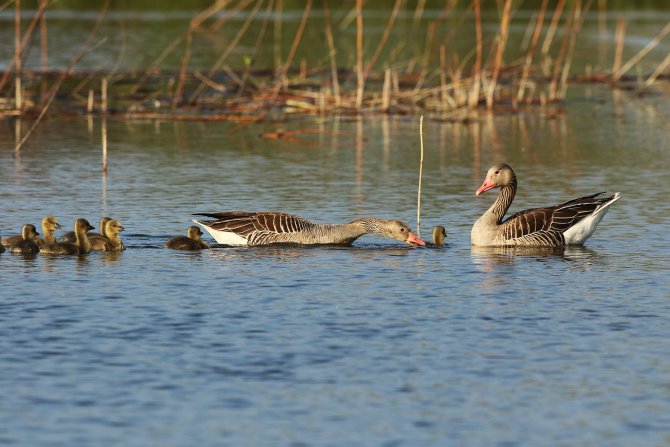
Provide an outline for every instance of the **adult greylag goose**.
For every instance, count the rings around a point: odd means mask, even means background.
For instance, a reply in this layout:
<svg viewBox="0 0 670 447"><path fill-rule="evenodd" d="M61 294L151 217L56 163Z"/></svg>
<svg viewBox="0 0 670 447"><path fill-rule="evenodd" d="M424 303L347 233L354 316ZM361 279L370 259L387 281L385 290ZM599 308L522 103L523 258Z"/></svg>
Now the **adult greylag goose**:
<svg viewBox="0 0 670 447"><path fill-rule="evenodd" d="M107 251L118 252L125 250L125 246L120 238L120 232L126 229L121 225L119 221L115 219L110 219L106 224L105 231L106 237L104 242L103 251Z"/></svg>
<svg viewBox="0 0 670 447"><path fill-rule="evenodd" d="M209 247L206 243L202 241L201 237L203 234L199 227L193 226L189 226L187 233L188 236L177 236L172 238L164 244L166 248L178 250L197 250L204 249Z"/></svg>
<svg viewBox="0 0 670 447"><path fill-rule="evenodd" d="M87 232L94 229L86 219L79 218L75 223L74 228L76 243L64 242L58 242L41 248L40 252L45 254L74 255L86 254L91 251L90 242L88 241Z"/></svg>
<svg viewBox="0 0 670 447"><path fill-rule="evenodd" d="M95 243L92 247L93 250L103 250L104 240L108 237L105 233L107 223L113 219L110 217L103 217L100 222L100 233L88 233L87 235L89 239L94 238L98 238L102 237L105 238L100 241ZM63 242L76 243L76 236L74 231L69 231L64 234L59 238L59 242Z"/></svg>
<svg viewBox="0 0 670 447"><path fill-rule="evenodd" d="M11 246L23 240L24 240L23 233L23 228L28 227L31 234L38 235L37 231L35 226L31 224L27 224L22 227L22 233L17 235L11 236L1 240L2 245L6 248L11 248Z"/></svg>
<svg viewBox="0 0 670 447"><path fill-rule="evenodd" d="M23 226L22 231L22 240L16 242L11 245L10 250L11 253L24 254L34 254L39 252L39 247L35 239L39 236L34 226L29 224Z"/></svg>
<svg viewBox="0 0 670 447"><path fill-rule="evenodd" d="M425 245L424 241L414 234L406 224L399 220L387 220L369 217L358 219L345 224L334 225L324 224L316 224L296 216L279 212L254 212L233 211L214 213L199 213L194 215L210 217L215 220L193 220L210 233L218 243L237 246L256 246L278 244L319 245L351 245L355 240L364 235L370 233L412 244Z"/></svg>
<svg viewBox="0 0 670 447"><path fill-rule="evenodd" d="M43 239L39 239L36 241L40 248L46 246L52 245L56 242L55 235L55 230L63 227L58 223L58 222L55 216L50 215L43 217L42 222Z"/></svg>
<svg viewBox="0 0 670 447"><path fill-rule="evenodd" d="M476 191L476 196L500 186L501 190L494 204L475 222L471 232L471 241L473 245L482 246L543 246L558 247L568 245L581 245L590 237L612 203L619 199L619 193L606 197L597 197L604 193L599 193L575 199L558 205L521 211L502 221L515 196L517 188L517 178L511 167L506 164L497 164L490 168L483 183Z"/></svg>

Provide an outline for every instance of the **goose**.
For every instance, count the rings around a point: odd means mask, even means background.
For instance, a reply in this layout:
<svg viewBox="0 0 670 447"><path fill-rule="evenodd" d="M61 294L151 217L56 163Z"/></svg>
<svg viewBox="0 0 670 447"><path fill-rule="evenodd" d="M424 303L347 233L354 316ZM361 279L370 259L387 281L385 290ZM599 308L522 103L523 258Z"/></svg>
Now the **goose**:
<svg viewBox="0 0 670 447"><path fill-rule="evenodd" d="M23 228L22 229L22 233L17 235L11 236L6 238L1 241L2 245L6 248L11 248L11 246L23 240ZM27 224L23 226L28 226L30 231L36 235L38 234L35 226L31 224Z"/></svg>
<svg viewBox="0 0 670 447"><path fill-rule="evenodd" d="M164 244L166 248L178 250L197 250L204 249L209 247L206 243L201 240L202 232L197 226L190 226L187 232L188 236L177 236L172 238Z"/></svg>
<svg viewBox="0 0 670 447"><path fill-rule="evenodd" d="M52 245L56 242L55 235L55 230L63 227L58 223L58 222L55 216L50 215L43 217L42 222L43 239L39 239L36 241L40 248L47 246Z"/></svg>
<svg viewBox="0 0 670 447"><path fill-rule="evenodd" d="M442 226L435 226L433 229L432 236L433 242L426 242L426 245L435 246L441 246L445 245L445 239L447 236L445 228Z"/></svg>
<svg viewBox="0 0 670 447"><path fill-rule="evenodd" d="M23 226L22 231L22 240L16 242L11 245L10 250L11 253L24 254L35 254L39 252L39 247L35 239L39 236L34 226L34 225L27 224Z"/></svg>
<svg viewBox="0 0 670 447"><path fill-rule="evenodd" d="M46 245L40 249L40 252L46 254L71 255L87 254L91 251L90 242L88 241L87 232L94 229L86 219L79 218L74 224L74 231L76 238L76 243L64 242L58 242L51 245Z"/></svg>
<svg viewBox="0 0 670 447"><path fill-rule="evenodd" d="M501 191L494 203L473 225L471 233L471 241L473 245L482 246L542 246L559 247L569 245L581 245L591 236L611 205L621 196L618 192L608 197L597 197L604 193L599 193L575 199L558 205L521 211L502 221L514 198L517 188L517 178L511 167L506 164L497 164L490 168L483 183L476 191L477 196L492 189L500 187Z"/></svg>
<svg viewBox="0 0 670 447"><path fill-rule="evenodd" d="M89 239L94 237L97 238L103 237L105 238L107 237L105 233L106 224L113 219L110 217L103 217L100 222L100 233L88 233L87 235ZM69 231L61 236L59 239L59 242L64 242L75 243L76 239L75 232L73 231ZM102 250L102 248L96 248L104 246L104 239L101 241L96 243L92 248L94 250Z"/></svg>
<svg viewBox="0 0 670 447"><path fill-rule="evenodd" d="M121 231L126 229L120 224L118 220L112 219L105 223L106 225L104 232L107 236L106 240L104 242L103 251L107 251L118 252L125 250L125 246L121 240L119 235Z"/></svg>
<svg viewBox="0 0 670 447"><path fill-rule="evenodd" d="M345 224L333 225L316 224L296 216L279 212L254 212L232 211L215 213L198 213L193 215L210 217L215 220L192 220L211 234L218 243L236 246L255 246L277 244L319 245L350 245L357 239L365 234L372 233L377 235L402 241L411 244L425 245L425 242L412 232L408 225L399 220L387 220L369 217L358 219Z"/></svg>

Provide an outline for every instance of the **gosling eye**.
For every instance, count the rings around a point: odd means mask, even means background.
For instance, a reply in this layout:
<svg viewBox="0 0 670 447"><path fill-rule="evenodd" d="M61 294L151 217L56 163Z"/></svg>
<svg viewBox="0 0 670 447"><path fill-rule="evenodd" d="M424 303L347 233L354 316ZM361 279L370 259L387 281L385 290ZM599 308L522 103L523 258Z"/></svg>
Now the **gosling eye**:
<svg viewBox="0 0 670 447"><path fill-rule="evenodd" d="M501 171L497 170L496 169L495 174L499 174L499 172Z"/></svg>
<svg viewBox="0 0 670 447"><path fill-rule="evenodd" d="M400 229L401 232L405 232L405 229L403 228Z"/></svg>

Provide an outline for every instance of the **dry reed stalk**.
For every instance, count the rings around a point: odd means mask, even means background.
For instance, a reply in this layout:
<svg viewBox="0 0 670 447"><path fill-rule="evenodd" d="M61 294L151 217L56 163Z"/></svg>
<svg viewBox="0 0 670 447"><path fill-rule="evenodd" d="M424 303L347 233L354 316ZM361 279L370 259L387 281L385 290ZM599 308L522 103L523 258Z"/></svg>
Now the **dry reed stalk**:
<svg viewBox="0 0 670 447"><path fill-rule="evenodd" d="M565 5L567 0L559 0L554 11L551 22L544 40L541 51L541 54L546 56L548 53L550 48L561 16Z"/></svg>
<svg viewBox="0 0 670 447"><path fill-rule="evenodd" d="M401 7L405 0L396 0L392 11L388 20L382 36L372 56L369 60L366 66L364 76L366 80L372 68L376 63L387 41L391 31L396 21L400 7Z"/></svg>
<svg viewBox="0 0 670 447"><path fill-rule="evenodd" d="M107 113L108 83L108 79L109 78L105 77L102 79L101 86L101 110L103 114Z"/></svg>
<svg viewBox="0 0 670 447"><path fill-rule="evenodd" d="M645 87L651 86L656 80L670 65L670 52L659 65L653 73L649 76L645 82Z"/></svg>
<svg viewBox="0 0 670 447"><path fill-rule="evenodd" d="M386 67L385 72L384 82L382 92L382 97L380 111L384 113L388 112L390 108L390 101L391 79L391 70Z"/></svg>
<svg viewBox="0 0 670 447"><path fill-rule="evenodd" d="M423 164L424 154L423 129L423 114L420 117L420 124L419 128L420 132L420 160L419 179L418 188L417 211L417 235L420 239L420 217L421 201L422 179Z"/></svg>
<svg viewBox="0 0 670 447"><path fill-rule="evenodd" d="M581 0L576 0L574 11L573 28L570 34L570 39L568 53L566 60L563 66L559 93L559 97L562 101L566 97L568 84L567 80L576 45L576 40L581 28L581 26L594 0L588 0L583 10L581 8Z"/></svg>
<svg viewBox="0 0 670 447"><path fill-rule="evenodd" d="M22 48L21 41L21 0L15 0L15 50L14 54L15 76L15 109L21 111L22 109L22 97L21 92L22 88L21 83L22 74L21 55Z"/></svg>
<svg viewBox="0 0 670 447"><path fill-rule="evenodd" d="M193 30L190 28L186 36L184 53L182 58L181 67L179 72L177 84L172 100L172 105L173 111L177 107L182 100L183 92L187 69L190 61L191 50L192 42L192 38Z"/></svg>
<svg viewBox="0 0 670 447"><path fill-rule="evenodd" d="M446 67L446 52L445 45L441 45L440 48L440 97L443 104L444 109L444 102L446 102L447 94Z"/></svg>
<svg viewBox="0 0 670 447"><path fill-rule="evenodd" d="M473 0L473 5L475 13L476 44L476 58L472 80L473 84L468 95L468 105L472 108L476 107L479 101L479 93L481 73L482 55L482 39L481 16L481 7L480 0Z"/></svg>
<svg viewBox="0 0 670 447"><path fill-rule="evenodd" d="M226 22L232 17L240 13L245 8L254 0L242 0L236 5L232 6L232 1L227 2L224 6L228 12L221 17L216 20L208 29L209 32L215 32L221 29Z"/></svg>
<svg viewBox="0 0 670 447"><path fill-rule="evenodd" d="M307 0L300 23L287 58L278 75L278 79L273 92L273 97L276 97L279 91L285 83L285 77L294 58L303 35L306 24L312 8L312 0Z"/></svg>
<svg viewBox="0 0 670 447"><path fill-rule="evenodd" d="M326 21L326 31L325 29L326 38L329 50L329 54L331 73L331 79L333 87L333 91L335 96L335 103L336 107L339 107L341 103L340 90L338 75L338 70L336 58L336 50L333 37L330 11L329 0L324 0L324 9Z"/></svg>
<svg viewBox="0 0 670 447"><path fill-rule="evenodd" d="M275 12L274 30L274 46L275 66L275 70L279 70L283 66L281 52L281 43L282 23L281 19L283 10L283 0L277 0L277 4Z"/></svg>
<svg viewBox="0 0 670 447"><path fill-rule="evenodd" d="M663 38L670 32L670 20L659 33L642 49L634 56L625 63L613 76L612 81L614 82L618 81L621 77L658 45Z"/></svg>
<svg viewBox="0 0 670 447"><path fill-rule="evenodd" d="M94 102L94 90L89 88L88 92L87 103L87 113L90 114L93 112Z"/></svg>
<svg viewBox="0 0 670 447"><path fill-rule="evenodd" d="M432 46L435 39L437 27L437 21L432 21L429 26L426 35L426 41L424 51L421 60L421 70L418 78L414 88L415 92L420 90L423 85L428 72L428 65L429 65Z"/></svg>
<svg viewBox="0 0 670 447"><path fill-rule="evenodd" d="M533 58L536 51L543 26L546 11L548 4L548 0L543 0L537 19L536 25L531 39L530 46L526 53L522 74L522 76L517 94L517 101L522 101L523 99L529 74Z"/></svg>
<svg viewBox="0 0 670 447"><path fill-rule="evenodd" d="M107 148L107 118L103 116L102 121L101 129L102 149L103 176L107 174L108 167Z"/></svg>
<svg viewBox="0 0 670 447"><path fill-rule="evenodd" d="M623 16L619 16L617 20L616 29L615 40L616 44L615 51L615 55L613 65L611 70L613 74L618 72L621 66L624 44L626 24L626 20Z"/></svg>
<svg viewBox="0 0 670 447"><path fill-rule="evenodd" d="M25 143L29 138L40 123L54 99L62 84L71 73L75 66L88 51L92 51L94 49L89 47L91 42L97 33L109 7L109 0L105 0L102 8L93 28L78 51L70 62L67 69L63 72L55 84L50 90L48 94L48 99L37 117L28 131L16 145L12 155L16 157Z"/></svg>
<svg viewBox="0 0 670 447"><path fill-rule="evenodd" d="M357 62L357 78L356 101L356 108L360 110L362 103L365 84L365 76L363 62L363 23L362 8L363 0L356 0L356 21L357 25L356 38Z"/></svg>
<svg viewBox="0 0 670 447"><path fill-rule="evenodd" d="M426 0L418 0L417 5L414 12L413 19L413 26L419 25L418 24L422 17L425 9Z"/></svg>
<svg viewBox="0 0 670 447"><path fill-rule="evenodd" d="M555 62L554 63L554 68L552 77L549 86L549 94L548 98L550 102L557 98L558 80L561 69L563 65L563 61L566 56L570 34L575 16L575 11L578 7L579 2L577 0L573 5L573 12L568 15L564 31L560 50Z"/></svg>
<svg viewBox="0 0 670 447"><path fill-rule="evenodd" d="M215 73L225 62L229 56L235 49L241 39L248 29L264 2L264 0L256 1L256 5L234 37L228 46L207 73L207 78L211 78ZM190 103L194 102L197 97L205 87L205 86L202 82L193 92L188 101Z"/></svg>
<svg viewBox="0 0 670 447"><path fill-rule="evenodd" d="M271 13L274 7L275 0L270 0L266 8L260 31L257 36L255 47L248 64L245 64L245 70L242 79L243 83L240 87L236 96L238 98L243 94L247 82L252 75L251 71L254 65L266 34L270 19L272 15Z"/></svg>
<svg viewBox="0 0 670 447"><path fill-rule="evenodd" d="M40 54L40 62L41 70L44 75L48 70L48 37L46 15L43 13L39 20L40 24L40 45L41 49ZM42 79L41 86L41 96L43 97L46 91L47 86L46 84L46 80ZM45 11L48 4L48 0L42 0L39 8L44 8Z"/></svg>
<svg viewBox="0 0 670 447"><path fill-rule="evenodd" d="M493 105L494 93L495 91L503 55L509 33L509 28L511 5L511 0L505 0L505 2L498 34L497 39L497 43L492 75L487 87L486 95L486 104L488 109L492 109Z"/></svg>

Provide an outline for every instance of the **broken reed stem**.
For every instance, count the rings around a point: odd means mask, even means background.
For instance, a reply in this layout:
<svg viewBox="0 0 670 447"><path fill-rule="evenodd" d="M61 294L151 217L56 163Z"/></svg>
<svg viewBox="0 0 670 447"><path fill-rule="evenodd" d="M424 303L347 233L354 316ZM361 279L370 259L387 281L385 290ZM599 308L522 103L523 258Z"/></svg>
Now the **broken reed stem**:
<svg viewBox="0 0 670 447"><path fill-rule="evenodd" d="M102 149L103 176L107 174L108 167L107 148L107 118L103 116L102 121L101 129Z"/></svg>
<svg viewBox="0 0 670 447"><path fill-rule="evenodd" d="M476 44L476 59L474 69L473 84L468 97L468 103L469 107L473 108L477 106L479 99L480 78L481 74L482 54L482 39L481 16L481 9L480 0L473 0L473 5L475 13Z"/></svg>
<svg viewBox="0 0 670 447"><path fill-rule="evenodd" d="M360 109L362 105L364 88L365 82L363 62L363 25L362 6L363 0L356 0L356 13L357 31L356 38L357 60L357 78L356 101L356 109Z"/></svg>
<svg viewBox="0 0 670 447"><path fill-rule="evenodd" d="M488 109L492 109L493 105L493 99L495 91L501 63L509 32L509 24L511 5L511 0L506 0L505 3L498 35L497 38L497 46L492 75L487 87L486 98L486 104Z"/></svg>
<svg viewBox="0 0 670 447"><path fill-rule="evenodd" d="M15 76L15 109L21 111L22 107L21 86L22 69L21 62L21 51L22 47L21 40L21 4L20 0L15 0L15 50L14 54Z"/></svg>
<svg viewBox="0 0 670 447"><path fill-rule="evenodd" d="M643 58L654 48L658 45L663 38L670 32L670 22L668 22L660 32L642 49L634 56L626 62L626 64L613 75L612 81L615 82L617 81L629 70Z"/></svg>
<svg viewBox="0 0 670 447"><path fill-rule="evenodd" d="M280 71L275 89L273 93L273 97L276 97L279 91L285 83L285 77L294 58L305 28L312 6L312 0L307 0L299 26L295 36L287 59Z"/></svg>
<svg viewBox="0 0 670 447"><path fill-rule="evenodd" d="M106 77L102 79L101 86L101 110L103 114L108 112L107 111L107 103L108 81L108 77L107 79Z"/></svg>
<svg viewBox="0 0 670 447"><path fill-rule="evenodd" d="M177 86L174 93L172 101L172 105L173 111L177 107L182 100L183 92L187 69L189 64L191 51L193 29L189 27L189 30L186 36L184 53L182 58L181 67L179 73Z"/></svg>
<svg viewBox="0 0 670 447"><path fill-rule="evenodd" d="M382 36L372 56L368 62L365 71L364 76L366 80L369 74L369 73L374 66L382 51L387 41L394 24L395 24L400 8L404 2L404 0L396 0L392 11Z"/></svg>
<svg viewBox="0 0 670 447"><path fill-rule="evenodd" d="M548 4L548 0L543 0L537 19L536 25L534 30L529 49L527 50L523 68L522 76L517 94L517 101L522 101L523 99L530 70L533 58L538 45L539 40L543 26L546 11Z"/></svg>
<svg viewBox="0 0 670 447"><path fill-rule="evenodd" d="M556 7L553 14L551 22L541 49L541 54L546 56L548 53L550 48L563 10L567 0L560 0Z"/></svg>
<svg viewBox="0 0 670 447"><path fill-rule="evenodd" d="M616 73L620 70L621 66L624 44L626 25L626 21L623 16L619 16L617 20L615 40L616 44L615 51L615 55L612 68L612 74Z"/></svg>
<svg viewBox="0 0 670 447"><path fill-rule="evenodd" d="M420 160L419 179L418 188L417 211L417 235L420 239L420 217L421 201L422 179L423 164L424 154L423 129L423 120L424 116L422 114L420 117L420 124L419 128L420 132Z"/></svg>
<svg viewBox="0 0 670 447"><path fill-rule="evenodd" d="M336 107L339 107L341 103L340 90L338 75L338 70L336 56L336 50L333 37L329 3L329 0L324 0L324 7L326 22L326 31L325 29L326 38L329 50L329 54L331 73L331 77L334 95L335 95L335 103Z"/></svg>
<svg viewBox="0 0 670 447"><path fill-rule="evenodd" d="M670 52L656 69L653 74L649 76L645 82L645 87L649 87L656 81L657 77L661 75L666 69L670 64Z"/></svg>

